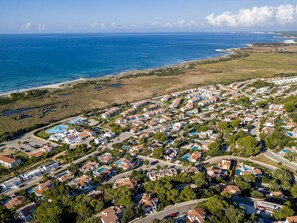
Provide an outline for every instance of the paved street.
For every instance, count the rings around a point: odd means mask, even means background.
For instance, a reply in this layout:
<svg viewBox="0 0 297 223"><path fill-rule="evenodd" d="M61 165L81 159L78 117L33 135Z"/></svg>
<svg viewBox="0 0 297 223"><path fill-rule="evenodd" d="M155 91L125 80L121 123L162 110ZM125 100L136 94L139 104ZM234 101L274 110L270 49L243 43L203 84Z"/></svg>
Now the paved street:
<svg viewBox="0 0 297 223"><path fill-rule="evenodd" d="M197 204L206 200L208 199L199 199L197 200L180 203L166 207L165 209L159 212L154 213L142 218L132 221L130 222L137 223L149 223L153 221L155 219L163 219L164 217L173 213L179 212L180 213L184 213L190 210L190 209L194 209L197 205Z"/></svg>

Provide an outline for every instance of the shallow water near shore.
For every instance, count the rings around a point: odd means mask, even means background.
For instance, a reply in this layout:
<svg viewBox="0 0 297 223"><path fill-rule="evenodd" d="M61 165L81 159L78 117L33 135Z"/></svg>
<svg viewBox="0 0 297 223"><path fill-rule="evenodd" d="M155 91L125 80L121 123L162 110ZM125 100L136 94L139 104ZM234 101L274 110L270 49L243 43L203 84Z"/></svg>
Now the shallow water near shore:
<svg viewBox="0 0 297 223"><path fill-rule="evenodd" d="M215 49L223 49L243 47L250 43L263 42L277 42L277 39L273 38L274 34L235 33L139 33L137 34L79 34L7 35L0 35L0 93L14 91L79 79L84 78L103 77L111 74L115 74L130 70L140 70L170 65L196 59L208 58L225 54L223 52L219 52Z"/></svg>

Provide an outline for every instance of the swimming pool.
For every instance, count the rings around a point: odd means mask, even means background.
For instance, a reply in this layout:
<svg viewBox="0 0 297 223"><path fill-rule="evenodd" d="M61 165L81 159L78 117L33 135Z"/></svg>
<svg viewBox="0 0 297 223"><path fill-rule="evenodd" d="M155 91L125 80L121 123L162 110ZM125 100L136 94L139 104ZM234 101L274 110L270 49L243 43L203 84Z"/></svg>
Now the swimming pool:
<svg viewBox="0 0 297 223"><path fill-rule="evenodd" d="M236 171L236 175L241 175L241 170L237 169Z"/></svg>
<svg viewBox="0 0 297 223"><path fill-rule="evenodd" d="M193 131L187 134L190 136L194 136L198 134L198 132L197 131Z"/></svg>
<svg viewBox="0 0 297 223"><path fill-rule="evenodd" d="M123 144L122 149L130 149L132 147L124 145Z"/></svg>
<svg viewBox="0 0 297 223"><path fill-rule="evenodd" d="M282 152L287 153L291 153L291 151L286 149L283 149Z"/></svg>
<svg viewBox="0 0 297 223"><path fill-rule="evenodd" d="M30 188L28 191L29 194L34 193L34 192L37 187L37 186Z"/></svg>
<svg viewBox="0 0 297 223"><path fill-rule="evenodd" d="M100 168L99 168L97 172L100 173L104 172L104 171L108 169L106 167L102 167Z"/></svg>
<svg viewBox="0 0 297 223"><path fill-rule="evenodd" d="M191 155L187 154L183 156L183 158L185 161L189 161L190 160L190 156Z"/></svg>
<svg viewBox="0 0 297 223"><path fill-rule="evenodd" d="M66 125L59 125L55 126L51 128L46 130L46 133L49 134L63 133L67 130L68 126Z"/></svg>
<svg viewBox="0 0 297 223"><path fill-rule="evenodd" d="M293 133L291 132L287 132L287 135L291 137L293 137Z"/></svg>
<svg viewBox="0 0 297 223"><path fill-rule="evenodd" d="M196 145L192 147L193 152L194 151L196 151L200 148Z"/></svg>
<svg viewBox="0 0 297 223"><path fill-rule="evenodd" d="M123 162L123 160L118 160L120 161L116 161L115 164L115 165L120 166Z"/></svg>

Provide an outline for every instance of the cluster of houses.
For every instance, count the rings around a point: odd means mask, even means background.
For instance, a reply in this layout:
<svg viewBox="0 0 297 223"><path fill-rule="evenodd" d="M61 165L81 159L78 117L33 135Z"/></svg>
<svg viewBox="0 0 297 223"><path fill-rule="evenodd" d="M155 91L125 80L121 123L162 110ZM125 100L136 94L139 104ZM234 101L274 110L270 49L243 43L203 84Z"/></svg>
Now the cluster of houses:
<svg viewBox="0 0 297 223"><path fill-rule="evenodd" d="M228 86L220 84L190 89L173 93L169 95L165 95L160 98L138 101L127 106L115 107L104 110L100 117L123 127L134 134L133 144L124 146L130 154L137 155L146 149L151 152L160 147L164 149L162 159L171 163L183 161L196 165L201 161L210 144L219 137L218 131L215 127L203 129L185 129L190 124L201 124L213 119L218 119L230 123L236 119L240 121L240 127L236 127L235 132L242 130L246 132L251 131L245 126L254 122L259 117L265 117L260 131L266 134L270 134L275 130L276 121L275 116L265 116L271 112L283 118L283 127L291 138L297 138L297 125L287 115L283 106L271 104L266 110L255 106L246 108L239 104L231 104L230 100L237 100L247 95L238 90L246 87L251 81L233 83ZM136 168L139 163L139 159L122 157L116 159L112 154L103 152L94 160L83 163L79 166L80 175L75 174L69 170L65 170L53 176L57 181L67 184L77 191L90 191L89 195L102 197L102 192L94 190L93 179L103 175L105 180L117 175L119 171L127 171ZM86 121L77 119L71 123L54 127L49 132L49 141L74 145L84 142L87 138L94 139L94 145L107 145L111 138L115 138L117 134L109 132L99 134L95 131L90 129L77 130L69 126L77 124L82 124ZM231 160L222 159L221 161L206 168L206 175L210 180L218 178L227 179L242 175L250 174L260 178L264 175L262 170L244 163L238 163ZM60 166L56 161L51 161L11 179L5 181L0 184L2 191L7 191L20 186L24 183L42 176L55 170ZM37 206L35 202L27 203L23 196L14 196L5 203L7 209L26 203L23 207L17 210L18 216L25 221L30 221L33 213ZM148 170L146 176L151 182L167 176L175 176L180 172L192 173L201 171L195 167L180 169L171 167L166 169ZM281 205L261 200L257 200L252 204L239 203L241 205L257 214L271 216L273 211L281 209ZM124 208L112 206L97 214L103 223L118 222L123 216ZM138 203L138 207L143 207L146 213L155 212L158 206L158 198L151 194L142 194L141 198ZM206 222L206 212L200 208L190 209L186 214L186 222ZM30 193L34 193L42 201L44 192L51 189L55 183L51 180L47 180L30 189ZM136 180L126 177L115 180L113 184L114 188L125 186L134 190L139 186ZM12 168L20 164L21 160L12 156L0 155L0 164L8 168ZM52 144L46 144L29 154L30 157L39 157L56 149ZM150 132L139 132L141 130L151 128L153 133L162 132L170 139L163 143L152 139ZM239 187L231 184L222 187L221 192L238 196L242 193ZM264 79L277 85L293 84L297 82L297 78ZM251 89L244 89L256 96L270 94L270 88L261 88L257 90ZM266 188L259 188L258 191L266 197L284 196ZM297 149L293 147L287 147L280 150L279 154L284 157L291 153L297 153ZM148 148L144 148L143 137L152 140ZM180 147L173 146L176 141L180 141ZM276 94L285 94L281 88ZM288 223L293 219L287 218Z"/></svg>

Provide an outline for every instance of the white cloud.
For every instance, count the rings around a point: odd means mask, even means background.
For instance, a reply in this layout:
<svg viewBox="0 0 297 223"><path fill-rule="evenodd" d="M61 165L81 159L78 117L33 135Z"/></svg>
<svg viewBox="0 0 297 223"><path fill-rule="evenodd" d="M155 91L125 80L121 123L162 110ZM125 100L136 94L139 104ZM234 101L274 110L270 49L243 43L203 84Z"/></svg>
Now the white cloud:
<svg viewBox="0 0 297 223"><path fill-rule="evenodd" d="M28 22L20 25L20 29L24 31L43 31L47 29L47 26L44 24L33 24L32 22Z"/></svg>
<svg viewBox="0 0 297 223"><path fill-rule="evenodd" d="M103 23L93 22L95 23L91 23L90 25L92 29L105 29L106 27L107 26Z"/></svg>
<svg viewBox="0 0 297 223"><path fill-rule="evenodd" d="M47 26L44 24L38 24L36 28L36 30L41 31L43 31L47 29Z"/></svg>
<svg viewBox="0 0 297 223"><path fill-rule="evenodd" d="M22 30L27 31L31 29L33 25L31 22L27 22L27 23L21 25L20 28Z"/></svg>
<svg viewBox="0 0 297 223"><path fill-rule="evenodd" d="M162 25L164 26L162 27L169 28L173 27L173 24L169 22L168 22Z"/></svg>
<svg viewBox="0 0 297 223"><path fill-rule="evenodd" d="M267 26L278 24L285 25L294 22L297 15L297 6L289 5L279 5L278 7L266 6L258 7L254 7L250 9L240 9L238 13L224 12L218 15L213 14L207 15L206 19L208 23L214 26L244 27Z"/></svg>
<svg viewBox="0 0 297 223"><path fill-rule="evenodd" d="M150 25L155 26L161 25L160 24L160 22L159 21L155 21Z"/></svg>
<svg viewBox="0 0 297 223"><path fill-rule="evenodd" d="M177 22L177 25L181 27L184 27L186 25L186 21L185 20L181 20Z"/></svg>
<svg viewBox="0 0 297 223"><path fill-rule="evenodd" d="M280 5L276 10L276 14L275 16L278 22L282 24L285 24L290 23L294 20L295 12L297 15L297 8L295 9L292 5L288 4L289 5Z"/></svg>

